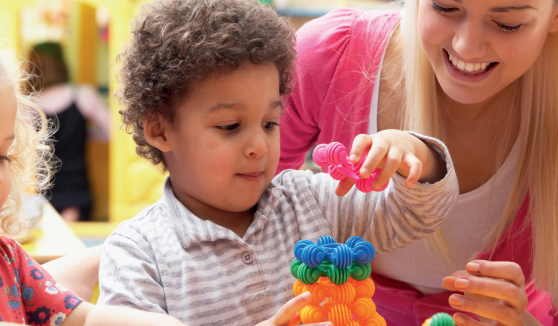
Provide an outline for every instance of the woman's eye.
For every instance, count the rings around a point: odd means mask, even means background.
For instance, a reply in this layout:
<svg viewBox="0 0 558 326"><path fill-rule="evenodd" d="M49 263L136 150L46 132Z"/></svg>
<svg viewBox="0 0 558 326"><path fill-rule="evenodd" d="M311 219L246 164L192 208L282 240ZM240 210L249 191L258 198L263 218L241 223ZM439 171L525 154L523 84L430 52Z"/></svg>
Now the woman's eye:
<svg viewBox="0 0 558 326"><path fill-rule="evenodd" d="M444 14L447 14L455 11L459 9L455 8L448 8L442 7L437 4L433 1L432 0L431 5L434 10Z"/></svg>
<svg viewBox="0 0 558 326"><path fill-rule="evenodd" d="M495 22L499 29L504 32L514 32L519 30L522 26L522 24L517 25L513 26L510 26L506 25L496 22Z"/></svg>
<svg viewBox="0 0 558 326"><path fill-rule="evenodd" d="M239 127L240 125L239 123L235 123L233 124L222 126L217 126L218 129L225 131L233 131Z"/></svg>
<svg viewBox="0 0 558 326"><path fill-rule="evenodd" d="M274 122L268 122L264 123L264 125L265 130L266 129L271 130L276 126L281 126L278 123Z"/></svg>

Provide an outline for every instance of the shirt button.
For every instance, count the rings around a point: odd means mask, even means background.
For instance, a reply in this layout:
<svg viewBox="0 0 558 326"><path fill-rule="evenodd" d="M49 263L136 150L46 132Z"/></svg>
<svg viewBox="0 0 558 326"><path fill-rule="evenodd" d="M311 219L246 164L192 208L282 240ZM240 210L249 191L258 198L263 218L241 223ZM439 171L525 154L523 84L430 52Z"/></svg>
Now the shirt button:
<svg viewBox="0 0 558 326"><path fill-rule="evenodd" d="M246 251L244 252L243 252L241 256L242 260L245 264L249 264L252 263L253 259L253 255L250 252Z"/></svg>

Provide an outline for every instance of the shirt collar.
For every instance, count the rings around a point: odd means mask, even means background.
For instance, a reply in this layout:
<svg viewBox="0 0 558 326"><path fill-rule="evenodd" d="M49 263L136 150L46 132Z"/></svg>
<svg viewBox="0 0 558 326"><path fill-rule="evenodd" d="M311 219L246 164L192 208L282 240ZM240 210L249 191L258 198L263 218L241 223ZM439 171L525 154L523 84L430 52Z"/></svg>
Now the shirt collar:
<svg viewBox="0 0 558 326"><path fill-rule="evenodd" d="M215 241L219 239L227 239L240 242L243 242L264 226L270 213L278 205L282 190L278 187L270 184L260 199L257 204L257 208L253 221L249 227L243 239L230 230L216 224L211 221L203 220L199 218L189 211L176 197L173 192L170 177L167 177L163 185L163 196L162 201L168 208L173 227L184 250L194 243L205 241Z"/></svg>

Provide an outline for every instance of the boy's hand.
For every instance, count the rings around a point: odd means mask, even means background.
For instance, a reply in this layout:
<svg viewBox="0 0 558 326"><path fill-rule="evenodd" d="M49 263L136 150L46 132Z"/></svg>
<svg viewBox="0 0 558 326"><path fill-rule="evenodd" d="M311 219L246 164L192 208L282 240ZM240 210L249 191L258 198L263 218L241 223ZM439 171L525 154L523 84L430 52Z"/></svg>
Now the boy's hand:
<svg viewBox="0 0 558 326"><path fill-rule="evenodd" d="M456 309L473 313L477 315L481 322L476 321L463 314L456 313L453 318L457 325L504 325L509 326L532 325L541 325L537 321L525 312L528 300L525 289L525 279L521 269L515 262L493 262L476 260L467 264L465 271L459 271L443 280L443 285L447 290L464 292L464 296L457 294L450 295L449 304ZM523 319L527 315L532 318Z"/></svg>
<svg viewBox="0 0 558 326"><path fill-rule="evenodd" d="M310 303L311 299L311 294L308 292L306 292L292 299L282 306L272 318L256 325L257 326L285 326L296 325L300 324L300 318L297 313ZM310 324L304 324L310 326L334 326L329 322L322 322L324 323Z"/></svg>
<svg viewBox="0 0 558 326"><path fill-rule="evenodd" d="M380 189L396 172L407 178L406 183L407 188L413 186L417 181L434 183L442 179L446 173L445 164L438 154L419 139L408 133L397 130L385 130L372 135L361 134L354 139L349 160L354 163L359 162L364 153L368 155L360 171L361 177L368 178L377 167L383 169L373 183L373 189ZM336 190L336 195L343 196L354 186L354 180L347 178L339 183Z"/></svg>

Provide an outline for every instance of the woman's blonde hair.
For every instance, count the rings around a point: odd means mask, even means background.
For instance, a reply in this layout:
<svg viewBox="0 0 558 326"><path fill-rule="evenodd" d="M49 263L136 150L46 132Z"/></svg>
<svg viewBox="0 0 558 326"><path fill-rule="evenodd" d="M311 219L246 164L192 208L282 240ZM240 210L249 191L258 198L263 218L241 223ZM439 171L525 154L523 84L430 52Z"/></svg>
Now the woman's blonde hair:
<svg viewBox="0 0 558 326"><path fill-rule="evenodd" d="M17 112L14 133L15 137L13 143L8 152L9 163L9 169L12 185L8 198L0 210L0 234L15 237L23 235L29 226L21 216L21 196L25 193L43 193L48 187L52 172L50 166L53 157L51 147L49 143L50 136L49 129L49 124L44 114L33 102L30 94L24 94L24 84L27 79L23 74L23 66L14 53L6 50L0 50L0 88L4 89L9 88L13 89L17 100Z"/></svg>
<svg viewBox="0 0 558 326"><path fill-rule="evenodd" d="M503 125L501 137L505 142L497 154L500 165L505 159L505 149L514 144L514 128L519 127L519 138L520 152L512 191L503 212L496 225L489 233L481 251L487 251L494 246L512 223L525 196L529 194L529 207L527 223L532 225L532 249L533 275L538 289L546 291L551 295L553 306L558 308L558 168L556 164L558 160L558 64L555 57L558 52L558 33L549 33L541 53L532 67L522 76L510 85L507 107L520 115L520 123L515 123L512 114L501 121ZM418 0L407 0L404 6L399 36L403 47L401 61L402 65L400 80L404 84L405 92L402 91L404 130L412 130L444 140L443 119L443 107L440 96L441 91L434 72L419 39L418 30ZM427 238L426 242L445 258L451 255L451 249L441 229Z"/></svg>

